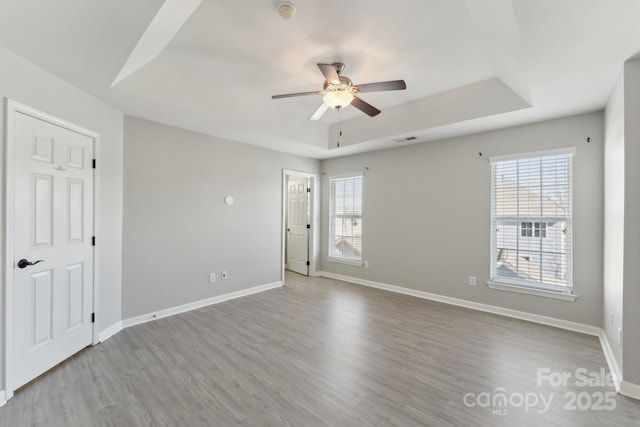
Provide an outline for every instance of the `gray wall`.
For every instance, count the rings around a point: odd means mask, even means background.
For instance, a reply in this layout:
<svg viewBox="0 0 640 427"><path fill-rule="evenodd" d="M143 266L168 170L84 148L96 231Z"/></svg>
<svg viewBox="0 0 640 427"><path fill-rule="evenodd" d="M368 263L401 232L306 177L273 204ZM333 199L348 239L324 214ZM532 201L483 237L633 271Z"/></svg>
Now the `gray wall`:
<svg viewBox="0 0 640 427"><path fill-rule="evenodd" d="M640 385L640 214L640 65L640 59L625 62L624 71L624 101L625 133L624 144L625 156L624 161L625 181L624 190L625 194L624 205L624 282L623 333L623 375L624 381Z"/></svg>
<svg viewBox="0 0 640 427"><path fill-rule="evenodd" d="M622 327L623 317L624 225L625 158L624 149L624 76L621 74L611 94L605 112L604 186L604 251L603 328L619 367L622 367L622 348L618 338L618 333L617 329Z"/></svg>
<svg viewBox="0 0 640 427"><path fill-rule="evenodd" d="M96 309L99 330L103 330L121 320L121 257L122 235L122 167L123 131L123 115L119 112L93 97L35 66L0 46L0 98L6 97L100 133L101 137L101 144L96 155L100 163L96 173L97 195L96 204L98 219L95 229L99 244L95 267L99 285L99 305ZM2 137L1 156L4 156L6 104L3 98L0 107L0 133ZM4 353L2 332L5 327L0 323L0 366L3 366L2 358ZM0 187L4 193L4 170L0 169ZM0 301L0 322L4 317L4 301ZM4 224L4 207L0 212L0 223ZM4 266L2 267L2 289L4 289ZM1 159L0 168L4 168L4 158ZM0 368L0 381L4 382L1 377L3 373Z"/></svg>
<svg viewBox="0 0 640 427"><path fill-rule="evenodd" d="M595 326L602 326L603 166L603 114L599 112L468 136L323 161L323 180L334 174L362 171L367 166L364 183L363 258L371 263L369 269L327 262L327 218L323 217L321 270L325 271L557 318ZM574 290L580 297L574 302L570 302L489 289L485 284L489 277L490 247L490 167L488 156L541 150L573 146L578 149L574 159L574 206L573 243ZM467 285L469 275L478 276L478 286L472 287ZM327 186L323 184L323 214L327 205Z"/></svg>
<svg viewBox="0 0 640 427"><path fill-rule="evenodd" d="M281 280L282 254L282 169L289 169L319 174L320 161L308 159L209 136L131 117L125 117L125 163L123 278L123 318L129 318L219 295ZM209 272L229 271L229 279L208 284ZM236 201L231 207L223 203L226 195L232 195Z"/></svg>
<svg viewBox="0 0 640 427"><path fill-rule="evenodd" d="M605 171L605 230L604 253L604 330L617 362L622 370L622 379L626 382L640 385L640 328L640 285L640 209L640 132L640 59L627 61L609 99L606 110ZM622 328L622 341L619 340L618 328Z"/></svg>

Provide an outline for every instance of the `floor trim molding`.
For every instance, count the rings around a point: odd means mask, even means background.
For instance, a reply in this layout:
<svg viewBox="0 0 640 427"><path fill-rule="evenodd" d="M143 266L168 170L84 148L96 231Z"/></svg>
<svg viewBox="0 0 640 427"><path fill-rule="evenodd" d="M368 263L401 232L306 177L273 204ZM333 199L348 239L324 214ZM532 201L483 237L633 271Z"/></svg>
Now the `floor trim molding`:
<svg viewBox="0 0 640 427"><path fill-rule="evenodd" d="M632 383L625 381L621 381L619 388L619 393L627 397L635 399L640 400L640 385Z"/></svg>
<svg viewBox="0 0 640 427"><path fill-rule="evenodd" d="M185 312L234 299L280 287L283 285L282 281L277 281L268 284L262 285L209 298L149 313L122 320L122 327L125 328Z"/></svg>
<svg viewBox="0 0 640 427"><path fill-rule="evenodd" d="M613 378L615 386L617 392L621 393L622 372L614 354L605 332L602 328L599 335L600 343L606 360Z"/></svg>
<svg viewBox="0 0 640 427"><path fill-rule="evenodd" d="M99 342L103 342L119 332L123 329L123 321L119 321L114 324L99 332Z"/></svg>
<svg viewBox="0 0 640 427"><path fill-rule="evenodd" d="M357 278L332 273L323 271L317 272L320 276L348 282L360 285L402 294L413 296L420 298L490 313L560 328L593 336L600 336L601 329L597 327L550 317L520 311L456 298L398 286Z"/></svg>

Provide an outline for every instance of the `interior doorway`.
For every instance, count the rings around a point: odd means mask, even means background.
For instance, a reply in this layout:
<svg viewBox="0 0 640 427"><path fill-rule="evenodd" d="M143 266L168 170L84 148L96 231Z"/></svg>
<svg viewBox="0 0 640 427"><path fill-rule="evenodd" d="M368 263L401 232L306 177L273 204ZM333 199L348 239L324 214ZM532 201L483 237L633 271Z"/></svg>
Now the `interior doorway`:
<svg viewBox="0 0 640 427"><path fill-rule="evenodd" d="M284 271L288 270L308 276L316 276L316 260L319 224L317 224L319 217L317 210L319 209L319 192L317 186L318 179L315 174L297 171L283 170L283 189L282 193L283 207L283 217L282 226L283 238L282 242L283 252L282 278L284 283Z"/></svg>
<svg viewBox="0 0 640 427"><path fill-rule="evenodd" d="M285 254L285 269L308 276L310 263L309 239L310 225L309 219L310 201L310 193L309 178L305 177L291 176L287 176L287 196Z"/></svg>
<svg viewBox="0 0 640 427"><path fill-rule="evenodd" d="M7 207L5 253L5 344L5 399L11 398L15 390L87 346L95 343L94 307L95 303L94 275L94 152L98 134L9 100L7 104L6 199Z"/></svg>

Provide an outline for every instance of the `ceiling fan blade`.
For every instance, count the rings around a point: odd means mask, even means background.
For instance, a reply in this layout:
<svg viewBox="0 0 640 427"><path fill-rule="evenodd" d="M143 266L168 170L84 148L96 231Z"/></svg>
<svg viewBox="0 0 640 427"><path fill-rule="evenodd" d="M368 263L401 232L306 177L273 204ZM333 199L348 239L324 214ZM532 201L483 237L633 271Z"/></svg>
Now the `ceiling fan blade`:
<svg viewBox="0 0 640 427"><path fill-rule="evenodd" d="M356 84L357 92L366 92L383 91L402 90L406 89L406 84L404 80L394 80L396 81L391 81L371 83L367 84L357 85Z"/></svg>
<svg viewBox="0 0 640 427"><path fill-rule="evenodd" d="M292 93L288 94L274 95L273 94L272 99L277 99L293 97L311 95L318 95L322 93L321 91L312 91L308 92Z"/></svg>
<svg viewBox="0 0 640 427"><path fill-rule="evenodd" d="M309 120L311 120L315 121L320 119L327 110L328 110L329 106L323 102L314 113L310 116Z"/></svg>
<svg viewBox="0 0 640 427"><path fill-rule="evenodd" d="M327 82L331 84L341 84L338 74L334 65L330 64L317 64L317 65L324 76Z"/></svg>
<svg viewBox="0 0 640 427"><path fill-rule="evenodd" d="M371 117L378 115L381 111L359 98L355 96L351 103L351 105L355 107Z"/></svg>

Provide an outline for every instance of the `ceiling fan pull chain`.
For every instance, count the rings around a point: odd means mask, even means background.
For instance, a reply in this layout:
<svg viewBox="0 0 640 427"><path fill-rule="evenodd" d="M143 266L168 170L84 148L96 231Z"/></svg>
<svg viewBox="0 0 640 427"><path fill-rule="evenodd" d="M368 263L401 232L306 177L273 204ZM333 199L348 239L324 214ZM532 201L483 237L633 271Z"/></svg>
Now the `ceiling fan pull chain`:
<svg viewBox="0 0 640 427"><path fill-rule="evenodd" d="M340 146L340 140L342 136L342 126L341 128L342 120L342 116L341 118L342 112L341 114L342 109L340 109L339 111L338 109L339 115L339 136L337 144L338 149Z"/></svg>

